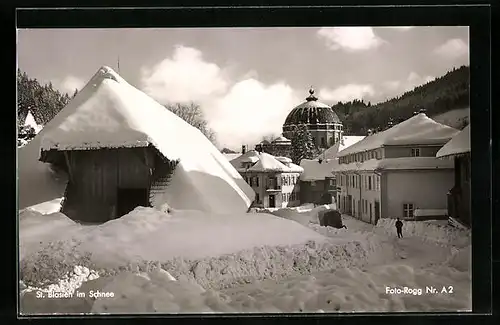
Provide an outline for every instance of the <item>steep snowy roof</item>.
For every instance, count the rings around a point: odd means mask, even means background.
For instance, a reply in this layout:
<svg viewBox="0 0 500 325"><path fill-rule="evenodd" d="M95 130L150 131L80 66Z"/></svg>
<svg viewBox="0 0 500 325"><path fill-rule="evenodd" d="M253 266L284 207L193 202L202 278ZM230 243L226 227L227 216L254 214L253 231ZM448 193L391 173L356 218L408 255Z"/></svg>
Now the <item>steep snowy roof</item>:
<svg viewBox="0 0 500 325"><path fill-rule="evenodd" d="M323 180L327 177L333 177L332 171L338 164L338 159L328 159L324 160L320 163L317 159L312 160L306 159L302 159L300 165L304 170L304 171L301 175L300 179L303 181L308 181Z"/></svg>
<svg viewBox="0 0 500 325"><path fill-rule="evenodd" d="M449 156L462 154L470 152L470 123L462 131L456 135L438 151L436 157L440 157L440 158Z"/></svg>
<svg viewBox="0 0 500 325"><path fill-rule="evenodd" d="M340 141L339 141L319 155L316 159L320 158L325 159L331 159L336 158L339 152L347 148L364 139L366 137L364 136L343 136Z"/></svg>
<svg viewBox="0 0 500 325"><path fill-rule="evenodd" d="M420 113L398 124L387 130L366 137L362 140L347 148L339 152L339 157L354 153L375 149L385 145L408 145L443 144L450 140L455 135L460 131L450 127L439 123L426 116L424 113Z"/></svg>
<svg viewBox="0 0 500 325"><path fill-rule="evenodd" d="M440 169L453 169L454 165L452 161L444 160L433 157L401 157L399 158L372 159L362 162L358 162L346 164L339 164L333 168L334 172L363 171L386 170L419 170L423 169L427 170Z"/></svg>
<svg viewBox="0 0 500 325"><path fill-rule="evenodd" d="M267 153L262 152L260 153L254 150L252 150L247 152L239 157L231 161L231 163L238 171L243 172L247 171L266 172L276 171L277 172L303 172L303 168L286 160L280 161L280 158L286 158L284 157L275 157ZM243 167L241 163L254 163L251 167L247 168Z"/></svg>
<svg viewBox="0 0 500 325"><path fill-rule="evenodd" d="M19 150L19 209L47 201L47 195L52 199L63 196L64 188L59 186L46 195L37 196L32 189L49 182L52 177L47 174L47 165L37 162L41 150L64 150L155 146L167 159L180 161L163 196L164 201L176 209L196 209L220 213L245 211L253 200L255 193L217 148L197 129L187 123L147 95L129 84L111 69L103 66L87 84L42 130L30 143ZM36 192L45 192L45 187L39 187ZM37 180L44 183L37 184Z"/></svg>

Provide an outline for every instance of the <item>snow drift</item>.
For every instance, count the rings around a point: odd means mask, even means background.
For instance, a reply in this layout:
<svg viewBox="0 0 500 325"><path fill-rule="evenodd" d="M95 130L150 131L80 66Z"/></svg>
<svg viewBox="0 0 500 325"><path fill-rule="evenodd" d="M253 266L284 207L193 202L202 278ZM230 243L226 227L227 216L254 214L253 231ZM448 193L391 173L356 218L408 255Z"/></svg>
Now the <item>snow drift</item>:
<svg viewBox="0 0 500 325"><path fill-rule="evenodd" d="M41 131L32 141L19 150L19 209L24 208L63 197L66 181L63 175L55 179L48 166L38 161L40 150L92 150L102 148L143 147L153 144L166 159L180 161L161 200L155 204L168 202L172 207L182 209L194 209L222 213L229 213L246 211L254 199L255 193L223 155L200 131L190 125L145 94L129 84L111 69L103 66L87 84Z"/></svg>
<svg viewBox="0 0 500 325"><path fill-rule="evenodd" d="M255 247L302 244L309 241L325 241L325 237L294 222L266 214L251 214L243 213L230 215L222 214L209 214L198 211L183 211L173 210L169 215L152 208L139 207L121 218L109 221L101 225L90 225L84 226L76 223L60 213L45 215L29 211L22 214L20 222L20 259L30 256L35 256L48 243L58 241L66 244L68 250L74 246L79 253L91 253L93 262L102 268L112 268L132 262L147 260L167 261L179 257L187 259L196 259L224 255Z"/></svg>
<svg viewBox="0 0 500 325"><path fill-rule="evenodd" d="M260 213L267 213L272 214L276 216L294 221L307 226L309 223L318 224L320 223L321 212L331 209L336 209L336 204L324 205L315 206L314 204L307 204L300 206L296 207L274 208L259 208L252 210Z"/></svg>

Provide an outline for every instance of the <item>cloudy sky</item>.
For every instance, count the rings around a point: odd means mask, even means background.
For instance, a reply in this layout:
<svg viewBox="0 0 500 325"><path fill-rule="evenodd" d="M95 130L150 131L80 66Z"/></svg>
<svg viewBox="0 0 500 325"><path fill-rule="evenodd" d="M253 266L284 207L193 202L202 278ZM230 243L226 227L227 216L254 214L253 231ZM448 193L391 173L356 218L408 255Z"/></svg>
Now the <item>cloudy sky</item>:
<svg viewBox="0 0 500 325"><path fill-rule="evenodd" d="M216 131L221 146L237 148L244 143L251 145L261 140L264 135L280 133L282 124L288 112L306 98L309 87L313 86L322 103L332 104L357 98L374 103L384 100L442 75L453 68L469 63L469 35L467 27L407 27L393 28L349 27L329 28L237 28L184 29L35 29L18 31L18 67L43 83L51 81L60 90L72 93L75 88L81 88L101 66L106 65L116 70L119 56L121 76L162 103L171 102L196 101L201 105L212 128Z"/></svg>

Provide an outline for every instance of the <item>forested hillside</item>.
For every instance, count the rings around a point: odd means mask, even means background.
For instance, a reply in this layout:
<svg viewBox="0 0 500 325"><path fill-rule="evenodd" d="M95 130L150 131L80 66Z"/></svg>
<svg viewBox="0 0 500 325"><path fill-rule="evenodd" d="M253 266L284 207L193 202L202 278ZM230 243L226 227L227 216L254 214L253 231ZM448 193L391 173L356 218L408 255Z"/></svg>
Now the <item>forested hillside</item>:
<svg viewBox="0 0 500 325"><path fill-rule="evenodd" d="M426 114L432 117L452 110L469 107L469 66L463 66L457 69L454 69L443 76L418 87L399 96L378 104L372 105L363 101L356 100L344 103L340 102L332 107L336 111L343 122L346 135L360 135L365 134L370 129L379 131L384 129L389 125L391 120L395 124L412 116L413 112L423 109L426 109Z"/></svg>
<svg viewBox="0 0 500 325"><path fill-rule="evenodd" d="M73 97L65 93L64 94L53 88L51 83L43 85L36 79L29 78L27 74L18 70L17 74L18 118L19 124L23 125L27 114L30 109L37 123L44 124L51 120L69 101ZM75 90L74 96L77 91Z"/></svg>

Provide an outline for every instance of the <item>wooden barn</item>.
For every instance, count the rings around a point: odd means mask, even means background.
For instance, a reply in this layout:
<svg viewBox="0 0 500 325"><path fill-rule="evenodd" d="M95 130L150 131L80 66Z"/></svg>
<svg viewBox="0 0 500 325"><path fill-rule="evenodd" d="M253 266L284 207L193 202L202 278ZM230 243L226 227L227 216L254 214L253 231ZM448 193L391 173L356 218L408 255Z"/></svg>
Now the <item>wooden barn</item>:
<svg viewBox="0 0 500 325"><path fill-rule="evenodd" d="M223 155L203 134L147 95L129 84L108 67L102 67L82 90L25 146L19 149L19 210L30 208L53 212L60 211L72 219L85 223L100 223L123 216L138 206L161 208L166 203L174 209L198 210L213 213L234 213L247 211L256 194Z"/></svg>
<svg viewBox="0 0 500 325"><path fill-rule="evenodd" d="M42 151L40 160L66 172L68 176L68 182L61 211L74 220L91 223L107 221L124 215L131 211L138 206L149 207L156 192L166 185L176 163L166 159L152 146L147 147L125 148L103 148L91 150L56 150Z"/></svg>

